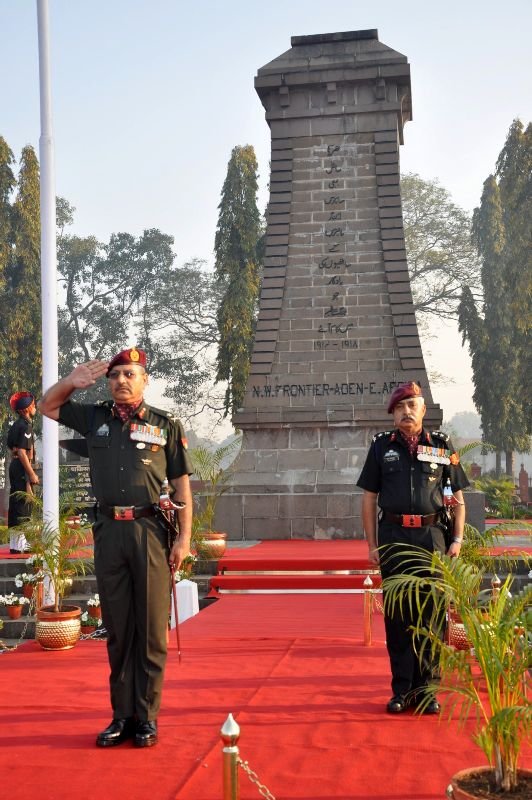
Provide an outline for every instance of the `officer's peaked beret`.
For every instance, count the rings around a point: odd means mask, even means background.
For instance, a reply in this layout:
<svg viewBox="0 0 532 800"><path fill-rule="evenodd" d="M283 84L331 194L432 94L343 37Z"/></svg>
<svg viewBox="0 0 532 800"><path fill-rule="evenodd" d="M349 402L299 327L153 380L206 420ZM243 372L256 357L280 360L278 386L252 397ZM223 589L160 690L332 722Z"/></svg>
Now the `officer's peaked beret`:
<svg viewBox="0 0 532 800"><path fill-rule="evenodd" d="M35 399L33 395L29 392L25 391L20 391L22 392L17 392L12 395L9 400L10 407L14 411L22 410L30 406Z"/></svg>
<svg viewBox="0 0 532 800"><path fill-rule="evenodd" d="M391 414L397 403L405 399L422 396L421 387L413 381L411 382L404 383L395 388L390 398L387 410Z"/></svg>
<svg viewBox="0 0 532 800"><path fill-rule="evenodd" d="M108 365L107 376L108 376L113 367L123 365L137 365L146 368L147 361L146 354L143 350L134 347L132 348L126 349L120 352L112 358Z"/></svg>

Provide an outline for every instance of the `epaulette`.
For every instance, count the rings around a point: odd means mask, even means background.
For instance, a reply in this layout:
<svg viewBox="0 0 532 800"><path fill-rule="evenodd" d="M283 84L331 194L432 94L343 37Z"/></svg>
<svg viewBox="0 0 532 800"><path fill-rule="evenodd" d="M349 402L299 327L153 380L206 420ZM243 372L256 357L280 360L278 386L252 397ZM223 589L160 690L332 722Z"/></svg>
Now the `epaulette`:
<svg viewBox="0 0 532 800"><path fill-rule="evenodd" d="M391 436L393 432L394 431L384 431L378 433L374 435L372 441L375 442L381 438L385 436Z"/></svg>
<svg viewBox="0 0 532 800"><path fill-rule="evenodd" d="M157 408L150 405L148 407L150 412L152 412L166 419L172 420L176 419L175 418L170 412L163 410Z"/></svg>
<svg viewBox="0 0 532 800"><path fill-rule="evenodd" d="M434 436L439 438L446 442L448 442L450 438L447 434L442 431L431 431L431 436Z"/></svg>

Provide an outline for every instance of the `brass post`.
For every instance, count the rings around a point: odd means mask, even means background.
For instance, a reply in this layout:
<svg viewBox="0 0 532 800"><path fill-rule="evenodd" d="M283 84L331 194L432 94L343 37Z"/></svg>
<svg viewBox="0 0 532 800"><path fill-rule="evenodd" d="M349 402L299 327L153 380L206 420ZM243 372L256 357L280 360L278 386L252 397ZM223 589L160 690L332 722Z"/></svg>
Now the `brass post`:
<svg viewBox="0 0 532 800"><path fill-rule="evenodd" d="M363 583L364 589L364 607L363 611L364 621L364 646L371 646L372 642L372 626L373 604L373 591L372 593L373 582L368 574Z"/></svg>
<svg viewBox="0 0 532 800"><path fill-rule="evenodd" d="M239 749L237 744L240 734L240 728L230 712L220 732L224 746L222 751L223 755L223 800L239 800L240 796L239 785L238 763Z"/></svg>

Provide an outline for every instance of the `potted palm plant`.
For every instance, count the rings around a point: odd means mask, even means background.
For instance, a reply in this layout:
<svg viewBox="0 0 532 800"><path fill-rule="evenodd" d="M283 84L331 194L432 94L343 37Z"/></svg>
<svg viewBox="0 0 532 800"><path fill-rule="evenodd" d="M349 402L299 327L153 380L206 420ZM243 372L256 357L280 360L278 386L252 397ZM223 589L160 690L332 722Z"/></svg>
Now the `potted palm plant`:
<svg viewBox="0 0 532 800"><path fill-rule="evenodd" d="M196 506L192 525L192 545L200 558L209 559L218 559L225 553L227 533L214 530L215 513L218 500L228 488L228 483L231 472L222 465L229 458L240 444L241 438L236 438L231 442L217 448L213 451L203 446L192 448L189 453L195 477L201 482L201 489L195 493Z"/></svg>
<svg viewBox="0 0 532 800"><path fill-rule="evenodd" d="M53 603L37 609L36 638L44 649L69 649L79 640L81 609L78 605L65 605L64 599L71 589L73 580L76 576L83 575L92 569L92 553L87 544L90 527L87 523L82 527L72 526L72 518L76 516L75 494L71 493L62 493L59 502L59 515L57 527L43 521L43 510L42 499L35 495L26 495L27 500L31 503L31 517L19 527L24 534L35 559L42 564L41 571L45 582L54 598Z"/></svg>
<svg viewBox="0 0 532 800"><path fill-rule="evenodd" d="M500 798L502 792L509 798L529 797L532 790L532 772L517 768L522 745L531 738L532 708L529 698L531 661L529 636L532 604L532 582L518 593L511 593L513 578L510 573L498 589L484 588L487 568L462 558L454 559L419 548L407 548L401 553L409 572L387 578L383 583L385 607L388 611L411 607L416 610L418 622L412 627L420 656L427 650L439 662L440 680L429 688L431 692L438 692L442 702L442 711L462 724L473 715L474 723L473 740L483 751L489 766L475 767L453 776L447 795L457 800L468 798ZM451 605L459 615L471 649L458 649L439 635L442 620Z"/></svg>

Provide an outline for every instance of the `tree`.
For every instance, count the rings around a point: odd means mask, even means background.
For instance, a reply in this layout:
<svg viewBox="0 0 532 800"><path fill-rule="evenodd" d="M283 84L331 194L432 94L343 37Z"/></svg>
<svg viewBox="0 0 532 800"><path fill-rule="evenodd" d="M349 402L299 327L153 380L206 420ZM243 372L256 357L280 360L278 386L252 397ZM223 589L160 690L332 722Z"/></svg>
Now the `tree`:
<svg viewBox="0 0 532 800"><path fill-rule="evenodd" d="M164 395L172 400L176 410L186 421L207 406L221 413L221 399L213 399L211 387L214 381L214 344L216 340L216 310L219 300L212 273L208 273L203 262L195 260L179 268L174 265L173 238L155 229L147 230L138 238L125 233L113 234L106 246L93 237L82 238L65 234L64 228L72 222L74 209L59 197L57 205L60 234L58 241L58 268L61 291L59 321L60 373L65 374L77 363L94 358L107 358L123 348L131 338L148 353L150 377L166 381ZM85 396L93 399L105 395L105 385L99 383Z"/></svg>
<svg viewBox="0 0 532 800"><path fill-rule="evenodd" d="M477 287L479 280L479 261L470 237L471 221L467 213L452 202L449 192L435 180L426 181L413 172L400 176L405 238L409 272L416 316L422 324L432 318L455 319L463 285Z"/></svg>
<svg viewBox="0 0 532 800"><path fill-rule="evenodd" d="M473 241L482 260L481 277L483 300L480 309L469 287L464 288L459 309L459 329L469 344L475 389L473 399L481 416L484 439L506 454L506 472L513 475L513 450L529 451L531 427L528 386L530 371L529 338L531 317L530 294L524 294L525 285L530 286L530 256L526 251L525 243L530 247L530 134L524 132L522 124L516 120L512 125L497 164L497 177L491 174L485 181L480 205L473 214ZM495 468L500 475L500 454Z"/></svg>
<svg viewBox="0 0 532 800"><path fill-rule="evenodd" d="M256 204L257 188L257 163L253 146L236 146L232 152L222 190L215 244L217 283L223 294L217 315L219 342L216 381L228 381L225 397L225 414L233 413L241 406L246 389L253 339L259 289L259 260L258 249L262 230L261 217Z"/></svg>
<svg viewBox="0 0 532 800"><path fill-rule="evenodd" d="M149 303L145 307L140 321L141 339L148 347L155 366L155 376L164 377L167 383L164 395L172 400L181 417L189 420L206 411L214 412L215 416L221 417L223 402L214 389L216 345L218 341L216 315L221 297L221 292L213 273L206 270L205 262L195 259L171 271L164 285L160 284L153 292Z"/></svg>
<svg viewBox="0 0 532 800"><path fill-rule="evenodd" d="M23 389L38 393L41 381L41 352L40 255L40 224L39 167L36 155L32 147L27 145L22 151L17 179L10 166L15 162L12 153L4 140L0 138L0 364L1 368L0 385L3 397L7 397L15 391ZM7 452L5 442L9 418L7 406L4 402L0 406L1 435L0 454L3 458ZM14 200L10 197L15 189L16 193Z"/></svg>

